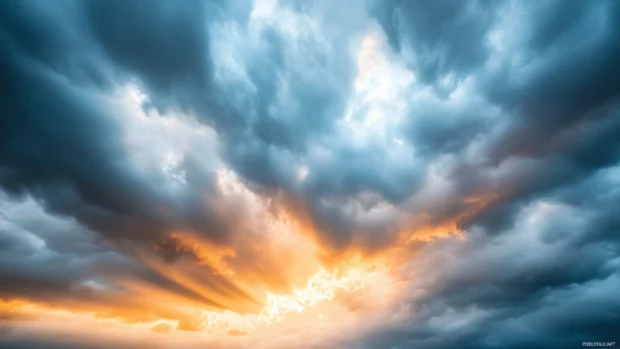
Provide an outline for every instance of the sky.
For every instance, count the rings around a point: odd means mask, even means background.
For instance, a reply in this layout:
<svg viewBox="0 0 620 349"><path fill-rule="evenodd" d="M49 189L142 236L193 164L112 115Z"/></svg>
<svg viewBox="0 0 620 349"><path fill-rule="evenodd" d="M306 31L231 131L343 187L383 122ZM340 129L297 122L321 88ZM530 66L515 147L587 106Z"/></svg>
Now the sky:
<svg viewBox="0 0 620 349"><path fill-rule="evenodd" d="M50 1L0 0L0 348L15 349L278 349L573 348L585 342L620 342L620 45L620 2L615 0L475 1L359 0Z"/></svg>

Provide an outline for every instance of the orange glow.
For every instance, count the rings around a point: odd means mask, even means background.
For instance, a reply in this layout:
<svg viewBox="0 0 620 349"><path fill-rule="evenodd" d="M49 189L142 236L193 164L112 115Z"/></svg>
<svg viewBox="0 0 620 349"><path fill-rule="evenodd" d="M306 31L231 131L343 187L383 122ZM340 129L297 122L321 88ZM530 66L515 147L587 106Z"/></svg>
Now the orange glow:
<svg viewBox="0 0 620 349"><path fill-rule="evenodd" d="M465 199L468 211L444 223L433 224L432 217L422 215L409 223L409 227L403 222L402 232L379 249L372 250L354 243L345 250L331 250L323 243L302 210L303 204L279 201L256 194L230 173L218 173L221 214L226 215L227 205L240 199L244 202L244 218L235 222L238 230L226 244L218 245L203 238L199 232L183 231L170 232L167 237L170 246L156 245L150 250L137 248L130 253L151 273L143 277L122 271L108 272L101 276L116 287L92 286L89 299L70 301L1 301L0 314L20 326L28 319L59 331L54 321L61 317L66 324L73 323L82 328L121 331L129 336L176 336L182 333L185 339L191 333L206 335L213 340L243 340L247 338L270 338L275 331L325 331L326 324L333 328L333 335L338 336L338 328L361 321L369 316L366 312L378 313L395 305L403 290L398 268L406 263L413 253L409 245L414 242L427 242L454 234L462 236L456 222L463 217L476 213L496 198ZM159 253L176 253L175 261L165 261Z"/></svg>
<svg viewBox="0 0 620 349"><path fill-rule="evenodd" d="M62 316L66 322L80 322L79 326L110 327L154 335L174 336L176 332L205 334L215 338L261 338L281 329L305 329L329 325L337 329L344 317L355 323L362 312L378 312L393 305L402 290L397 270L412 255L408 245L415 241L427 242L454 234L462 234L455 221L435 225L424 215L408 228L404 227L399 239L387 240L389 244L377 250L368 250L365 246L353 244L345 250L331 250L324 245L304 213L303 206L288 199L276 202L271 198L260 196L248 188L230 172L219 172L218 177L220 214L227 215L228 203L244 202L244 218L237 221L235 226L239 229L226 244L217 245L203 238L198 232L178 231L169 233L166 238L169 245L155 245L152 250L136 249L130 252L151 274L142 278L124 271L108 272L103 276L117 288L109 289L101 285L92 289L92 296L88 300L39 302L21 301L2 301L0 311L5 318L44 321ZM468 205L477 209L488 204L490 200L473 198ZM173 262L164 260L159 254L170 252L178 256Z"/></svg>

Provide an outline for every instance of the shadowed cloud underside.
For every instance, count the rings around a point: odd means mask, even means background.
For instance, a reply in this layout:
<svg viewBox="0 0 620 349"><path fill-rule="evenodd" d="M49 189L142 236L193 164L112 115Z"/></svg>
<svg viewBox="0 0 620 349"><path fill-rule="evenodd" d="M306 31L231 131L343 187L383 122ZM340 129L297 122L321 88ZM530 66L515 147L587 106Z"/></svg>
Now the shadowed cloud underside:
<svg viewBox="0 0 620 349"><path fill-rule="evenodd" d="M620 342L616 331L620 320L620 218L620 2L612 0L574 1L261 0L139 1L8 0L0 2L0 225L0 348L105 349L187 348L342 349L421 348L568 348L587 342Z"/></svg>

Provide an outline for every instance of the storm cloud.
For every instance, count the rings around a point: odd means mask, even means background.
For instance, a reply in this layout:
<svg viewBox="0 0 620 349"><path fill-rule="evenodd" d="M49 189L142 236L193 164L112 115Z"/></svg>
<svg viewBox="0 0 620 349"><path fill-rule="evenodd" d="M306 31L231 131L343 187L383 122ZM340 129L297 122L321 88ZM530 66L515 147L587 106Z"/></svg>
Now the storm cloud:
<svg viewBox="0 0 620 349"><path fill-rule="evenodd" d="M302 341L315 348L484 348L579 347L583 341L619 341L615 332L620 321L619 285L620 118L620 4L616 1L351 1L219 0L171 2L83 1L5 1L0 3L0 294L0 347L90 347L81 335L68 343L52 330L55 317L63 311L159 332L202 331L230 334L231 343L216 338L211 344L244 348L256 333L274 331L270 325L323 301L336 303L352 319L341 332L333 322L324 336L290 330L277 342L257 341L260 348L289 348ZM359 269L365 275L388 274L395 296L373 299L374 286L342 286ZM138 348L149 344L127 335L118 344ZM320 297L304 295L314 286ZM320 320L330 317L323 308Z"/></svg>

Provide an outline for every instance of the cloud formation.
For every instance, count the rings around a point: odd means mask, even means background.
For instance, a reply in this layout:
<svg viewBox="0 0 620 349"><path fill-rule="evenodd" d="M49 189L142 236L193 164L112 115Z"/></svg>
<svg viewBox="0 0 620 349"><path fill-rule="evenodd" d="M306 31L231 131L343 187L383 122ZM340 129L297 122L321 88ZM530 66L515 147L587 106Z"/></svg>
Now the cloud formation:
<svg viewBox="0 0 620 349"><path fill-rule="evenodd" d="M6 1L0 5L0 195L0 347L93 347L84 333L103 338L113 331L123 334L99 346L155 347L158 336L167 336L176 348L191 348L206 340L215 347L293 348L304 342L310 348L489 348L574 347L585 341L614 341L620 308L615 292L619 285L619 229L620 91L620 4L613 0L561 2L482 1L446 2L357 0L352 2L267 0L154 2L147 4L119 1ZM62 321L76 326L73 331L58 326Z"/></svg>

